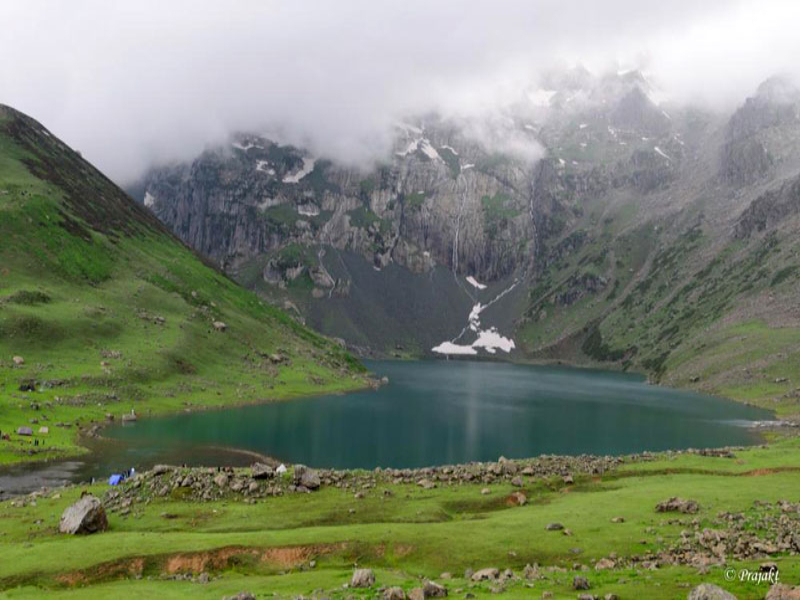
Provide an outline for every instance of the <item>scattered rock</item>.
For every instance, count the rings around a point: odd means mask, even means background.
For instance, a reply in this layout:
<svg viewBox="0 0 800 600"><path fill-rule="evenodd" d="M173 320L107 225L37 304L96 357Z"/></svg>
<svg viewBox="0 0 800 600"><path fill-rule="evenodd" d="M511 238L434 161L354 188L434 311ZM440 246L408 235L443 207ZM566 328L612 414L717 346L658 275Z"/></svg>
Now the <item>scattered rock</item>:
<svg viewBox="0 0 800 600"><path fill-rule="evenodd" d="M538 565L527 564L523 570L523 578L530 580L538 579L540 575Z"/></svg>
<svg viewBox="0 0 800 600"><path fill-rule="evenodd" d="M356 569L353 574L350 585L354 588L368 588L375 584L375 577L372 569Z"/></svg>
<svg viewBox="0 0 800 600"><path fill-rule="evenodd" d="M29 427L20 427L16 430L18 435L28 436L32 436L33 434L33 430Z"/></svg>
<svg viewBox="0 0 800 600"><path fill-rule="evenodd" d="M275 473L274 469L270 466L259 462L255 462L251 467L251 477L254 479L270 479L274 477Z"/></svg>
<svg viewBox="0 0 800 600"><path fill-rule="evenodd" d="M556 531L563 530L564 528L563 524L556 522L552 523L550 523L546 526L546 530L551 531Z"/></svg>
<svg viewBox="0 0 800 600"><path fill-rule="evenodd" d="M796 600L800 599L800 586L792 587L786 584L777 583L777 584L771 586L766 595L764 600Z"/></svg>
<svg viewBox="0 0 800 600"><path fill-rule="evenodd" d="M572 586L573 589L579 591L586 590L590 589L590 584L587 578L583 576L576 575L573 579Z"/></svg>
<svg viewBox="0 0 800 600"><path fill-rule="evenodd" d="M152 474L156 476L161 475L170 471L171 467L167 465L159 464L160 465L155 465L152 470Z"/></svg>
<svg viewBox="0 0 800 600"><path fill-rule="evenodd" d="M525 494L520 491L517 491L511 494L510 499L512 503L518 506L522 506L526 504L527 498Z"/></svg>
<svg viewBox="0 0 800 600"><path fill-rule="evenodd" d="M383 600L406 600L406 595L402 588L398 587L391 587L384 591L382 596Z"/></svg>
<svg viewBox="0 0 800 600"><path fill-rule="evenodd" d="M491 492L492 491L488 488L484 488L481 490L481 494L484 495L489 495Z"/></svg>
<svg viewBox="0 0 800 600"><path fill-rule="evenodd" d="M694 514L698 512L699 508L699 504L693 500L686 500L676 497L672 497L656 505L656 512L678 512L686 514Z"/></svg>
<svg viewBox="0 0 800 600"><path fill-rule="evenodd" d="M568 474L569 475L565 475L562 479L564 484L568 484L569 485L574 483L574 479L573 476Z"/></svg>
<svg viewBox="0 0 800 600"><path fill-rule="evenodd" d="M223 488L228 484L229 478L227 474L222 473L214 477L213 481L218 487Z"/></svg>
<svg viewBox="0 0 800 600"><path fill-rule="evenodd" d="M521 477L517 476L511 480L511 484L516 487L521 487L525 484L524 483Z"/></svg>
<svg viewBox="0 0 800 600"><path fill-rule="evenodd" d="M227 330L227 326L224 322L220 321L214 321L213 324L214 330L219 332L223 332Z"/></svg>
<svg viewBox="0 0 800 600"><path fill-rule="evenodd" d="M736 600L735 596L723 589L713 584L703 583L692 589L687 598L687 600Z"/></svg>
<svg viewBox="0 0 800 600"><path fill-rule="evenodd" d="M235 595L231 596L224 597L224 600L256 600L256 598L251 592L242 591Z"/></svg>
<svg viewBox="0 0 800 600"><path fill-rule="evenodd" d="M622 517L618 517L611 518L611 522L614 523L624 523L625 521L626 520Z"/></svg>
<svg viewBox="0 0 800 600"><path fill-rule="evenodd" d="M25 364L25 361L23 357L19 356L13 356L12 361L16 366L21 366Z"/></svg>
<svg viewBox="0 0 800 600"><path fill-rule="evenodd" d="M448 593L447 589L443 586L433 581L428 580L430 581L426 581L423 587L423 594L424 598L441 597L446 597Z"/></svg>
<svg viewBox="0 0 800 600"><path fill-rule="evenodd" d="M594 567L597 571L601 570L612 569L615 567L615 562L608 558L602 558L598 560Z"/></svg>
<svg viewBox="0 0 800 600"><path fill-rule="evenodd" d="M60 532L73 535L76 534L88 534L108 530L108 523L105 511L99 499L91 495L87 494L65 510L61 517L59 527Z"/></svg>
<svg viewBox="0 0 800 600"><path fill-rule="evenodd" d="M43 426L39 428L38 432L41 434L47 434L49 433L49 429L47 426Z"/></svg>
<svg viewBox="0 0 800 600"><path fill-rule="evenodd" d="M477 571L472 574L471 579L472 581L493 580L497 579L499 575L499 569L495 568L485 568Z"/></svg>
<svg viewBox="0 0 800 600"><path fill-rule="evenodd" d="M300 485L310 490L315 490L319 488L321 484L320 476L314 471L303 465L296 465L294 469L294 480L296 485Z"/></svg>

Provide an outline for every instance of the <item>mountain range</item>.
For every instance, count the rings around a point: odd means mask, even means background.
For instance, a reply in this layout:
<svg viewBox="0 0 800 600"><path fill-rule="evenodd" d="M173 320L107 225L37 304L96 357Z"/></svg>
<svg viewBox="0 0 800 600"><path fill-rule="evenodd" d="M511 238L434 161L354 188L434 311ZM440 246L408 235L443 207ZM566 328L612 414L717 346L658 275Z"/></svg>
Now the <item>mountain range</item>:
<svg viewBox="0 0 800 600"><path fill-rule="evenodd" d="M646 372L651 379L746 398L777 400L799 394L788 380L799 368L798 249L800 218L800 92L784 78L769 78L731 114L663 100L641 72L629 71L598 76L581 68L552 73L493 118L458 118L429 115L396 123L394 154L369 168L353 168L250 131L233 135L228 146L210 147L192 161L156 166L128 190L189 246L209 257L236 280L324 334L339 338L359 354L384 356L465 355L610 366Z"/></svg>

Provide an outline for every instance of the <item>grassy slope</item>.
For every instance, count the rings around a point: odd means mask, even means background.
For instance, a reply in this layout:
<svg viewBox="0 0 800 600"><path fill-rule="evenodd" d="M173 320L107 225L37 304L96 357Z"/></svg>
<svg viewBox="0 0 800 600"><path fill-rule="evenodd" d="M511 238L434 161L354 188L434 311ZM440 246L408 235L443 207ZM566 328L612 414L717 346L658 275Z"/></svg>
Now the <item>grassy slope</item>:
<svg viewBox="0 0 800 600"><path fill-rule="evenodd" d="M378 585L400 585L407 589L419 585L419 577L436 578L446 570L456 577L446 585L452 590L470 585L461 578L464 570L494 566L513 569L519 574L526 563L563 567L567 571L546 573L547 579L509 584L505 597L530 597L551 589L558 597L576 597L570 586L577 563L587 565L614 552L623 557L655 552L677 540L684 526L673 522L676 516L655 513L654 504L675 495L700 501L699 527L714 527L713 520L721 510L755 515L754 501L798 500L800 441L791 438L768 447L738 451L735 460L691 455L663 456L652 462L631 464L596 478L580 478L569 489L558 480L527 480L524 488L531 502L523 507L508 507L502 499L514 489L505 484L491 486L491 495L481 495L481 483L423 490L415 486L380 485L357 501L350 492L329 487L313 494L284 496L249 505L235 500L200 504L158 498L148 505L138 505L131 516L110 515L110 532L87 537L63 537L56 532L60 512L81 493L74 487L22 507L0 502L0 587L11 597L36 597L45 589L77 597L105 597L115 594L218 598L244 589L290 597L324 589L327 597L344 597L350 593L342 589L355 563L376 569ZM763 598L767 588L749 583L725 582L723 567L713 567L706 576L686 567L666 567L654 571L629 568L587 573L594 594L617 593L620 597L685 598L688 586L704 581L718 583L741 598ZM205 567L214 578L210 584L158 580L177 566L170 558L230 547L292 549L268 553L264 560L243 556L217 569ZM800 557L777 557L782 582L800 582ZM574 533L570 536L544 530L549 522L561 522ZM470 590L479 597L491 595L485 583ZM758 562L733 562L727 566L757 568ZM617 515L626 518L623 524L610 523ZM384 487L392 488L394 495L384 496ZM102 494L103 485L91 490Z"/></svg>
<svg viewBox="0 0 800 600"><path fill-rule="evenodd" d="M587 211L587 240L544 273L531 292L531 310L518 335L528 353L541 357L551 356L606 366L616 365L649 373L652 379L668 385L693 388L774 409L781 417L800 413L800 327L792 310L800 282L795 266L800 239L791 227L716 245L698 206L680 215L630 226L630 205L625 204L605 213ZM608 279L606 288L565 307L552 303L553 294L564 291L570 276L592 271ZM592 230L590 223L603 223Z"/></svg>
<svg viewBox="0 0 800 600"><path fill-rule="evenodd" d="M54 457L81 451L76 444L77 425L136 410L139 415L179 410L192 406L215 406L350 389L363 385L359 367L340 349L262 302L209 266L162 228L155 218L132 202L107 179L28 118L0 106L0 432L11 432L11 441L0 441L0 463ZM37 392L19 392L21 382L35 379ZM34 439L15 435L18 426L32 426ZM226 332L216 332L211 324L218 319L229 326ZM277 352L288 360L274 365L268 356ZM23 366L14 366L12 356L24 357ZM48 426L49 434L37 434L40 426ZM46 445L33 446L36 438Z"/></svg>

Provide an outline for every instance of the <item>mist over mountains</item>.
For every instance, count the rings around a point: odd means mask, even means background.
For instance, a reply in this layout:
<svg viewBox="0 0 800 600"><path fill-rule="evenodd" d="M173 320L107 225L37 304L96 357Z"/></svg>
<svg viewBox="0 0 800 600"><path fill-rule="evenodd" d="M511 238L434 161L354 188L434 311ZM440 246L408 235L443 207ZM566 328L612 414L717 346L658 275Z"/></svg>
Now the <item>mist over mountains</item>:
<svg viewBox="0 0 800 600"><path fill-rule="evenodd" d="M545 85L548 73L582 65L599 75L630 69L642 70L671 101L731 111L765 78L779 72L795 73L797 5L786 2L672 2L648 7L628 0L597 3L505 0L490 7L473 2L379 4L366 2L237 3L233 8L186 2L140 2L124 8L90 0L64 5L47 2L6 2L0 9L2 21L17 23L0 41L4 55L15 58L0 65L0 84L5 102L38 116L119 182L129 183L154 163L188 159L237 131L258 132L350 166L368 168L391 155L395 122L427 113L498 123L508 109ZM490 139L494 130L476 125L477 132Z"/></svg>

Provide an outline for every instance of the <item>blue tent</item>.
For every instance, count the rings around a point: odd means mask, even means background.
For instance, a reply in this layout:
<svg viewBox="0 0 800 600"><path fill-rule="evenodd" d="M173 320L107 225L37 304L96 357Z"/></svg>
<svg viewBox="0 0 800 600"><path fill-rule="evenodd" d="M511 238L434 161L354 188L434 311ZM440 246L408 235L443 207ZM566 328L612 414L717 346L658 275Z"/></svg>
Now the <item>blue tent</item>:
<svg viewBox="0 0 800 600"><path fill-rule="evenodd" d="M111 486L117 485L122 481L123 477L122 475L118 474L112 474L109 478L109 485L113 485Z"/></svg>

